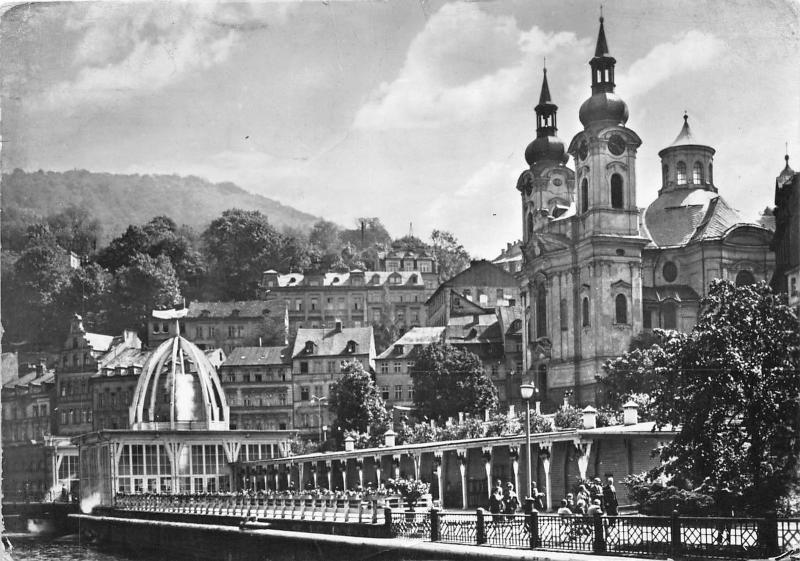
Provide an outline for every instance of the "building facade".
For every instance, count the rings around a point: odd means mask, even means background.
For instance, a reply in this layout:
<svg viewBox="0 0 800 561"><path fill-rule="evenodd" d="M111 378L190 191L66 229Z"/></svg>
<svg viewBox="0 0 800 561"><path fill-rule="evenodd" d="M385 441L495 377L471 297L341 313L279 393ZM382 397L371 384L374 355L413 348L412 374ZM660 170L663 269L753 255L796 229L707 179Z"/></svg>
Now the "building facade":
<svg viewBox="0 0 800 561"><path fill-rule="evenodd" d="M287 346L278 347L238 347L232 350L219 369L220 377L231 411L231 429L258 430L285 430L293 428L293 398L291 348Z"/></svg>
<svg viewBox="0 0 800 561"><path fill-rule="evenodd" d="M785 155L786 165L776 180L775 193L775 232L772 244L772 248L775 254L776 268L772 284L773 288L779 292L787 293L790 305L800 308L800 292L798 292L800 284L800 175L789 167L789 155Z"/></svg>
<svg viewBox="0 0 800 561"><path fill-rule="evenodd" d="M581 106L579 115L583 128L567 146L557 137L557 107L552 101L545 71L537 112L537 136L524 152L529 167L521 175L516 186L521 196L524 267L522 286L523 304L526 308L524 337L526 378L537 386L545 407L554 408L570 390L579 403L602 401L596 381L604 362L625 352L634 334L656 327L689 330L697 318L699 301L713 278L724 278L740 283L769 279L774 264L768 253L769 231L759 225L746 223L719 195L713 179L714 148L696 139L685 116L683 127L674 142L659 153L662 160L662 186L657 199L642 213L637 203L636 156L642 139L627 125L628 106L615 92L615 59L610 55L602 17L594 57L589 61L592 94ZM565 165L571 155L575 170Z"/></svg>

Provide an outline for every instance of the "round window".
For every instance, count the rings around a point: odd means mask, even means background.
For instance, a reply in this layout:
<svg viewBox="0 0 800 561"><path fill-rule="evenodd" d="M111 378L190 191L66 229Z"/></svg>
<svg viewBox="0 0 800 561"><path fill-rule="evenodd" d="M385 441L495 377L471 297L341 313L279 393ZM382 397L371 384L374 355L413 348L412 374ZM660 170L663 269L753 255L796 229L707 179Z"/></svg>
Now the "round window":
<svg viewBox="0 0 800 561"><path fill-rule="evenodd" d="M610 137L608 141L608 147L610 152L614 155L618 156L622 154L625 150L625 140L619 135L615 134Z"/></svg>
<svg viewBox="0 0 800 561"><path fill-rule="evenodd" d="M668 282L673 282L677 277L677 266L672 262L668 262L664 264L662 272L664 279Z"/></svg>

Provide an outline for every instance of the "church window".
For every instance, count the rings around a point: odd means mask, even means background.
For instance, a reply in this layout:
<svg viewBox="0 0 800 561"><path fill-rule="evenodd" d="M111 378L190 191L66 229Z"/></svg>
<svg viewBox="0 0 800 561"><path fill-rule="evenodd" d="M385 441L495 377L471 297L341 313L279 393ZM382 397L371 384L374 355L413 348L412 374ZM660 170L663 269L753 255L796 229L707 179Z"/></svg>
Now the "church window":
<svg viewBox="0 0 800 561"><path fill-rule="evenodd" d="M746 270L741 270L737 275L735 281L737 287L754 284L755 283L755 279L753 275L750 271Z"/></svg>
<svg viewBox="0 0 800 561"><path fill-rule="evenodd" d="M582 326L586 327L590 326L589 305L589 297L584 297L582 301Z"/></svg>
<svg viewBox="0 0 800 561"><path fill-rule="evenodd" d="M581 208L582 212L587 212L589 204L588 189L588 181L585 177L581 184Z"/></svg>
<svg viewBox="0 0 800 561"><path fill-rule="evenodd" d="M628 324L627 300L624 294L618 294L615 299L615 323L620 324Z"/></svg>
<svg viewBox="0 0 800 561"><path fill-rule="evenodd" d="M622 177L616 173L611 176L611 200L612 208L619 209L623 208L624 204L623 189L623 182Z"/></svg>
<svg viewBox="0 0 800 561"><path fill-rule="evenodd" d="M547 334L546 293L545 287L541 284L538 288L536 295L536 329L537 337L545 337Z"/></svg>
<svg viewBox="0 0 800 561"><path fill-rule="evenodd" d="M568 311L568 305L566 299L562 299L560 302L560 327L562 331L568 331L568 319L567 315Z"/></svg>
<svg viewBox="0 0 800 561"><path fill-rule="evenodd" d="M644 310L643 313L643 328L646 329L651 329L652 327L652 310Z"/></svg>
<svg viewBox="0 0 800 561"><path fill-rule="evenodd" d="M532 213L528 213L527 218L527 230L529 234L533 232L534 224L533 218L533 214Z"/></svg>
<svg viewBox="0 0 800 561"><path fill-rule="evenodd" d="M677 163L677 185L685 185L687 182L687 175L686 164L682 161Z"/></svg>
<svg viewBox="0 0 800 561"><path fill-rule="evenodd" d="M662 167L662 183L664 187L666 187L668 183L669 171L669 166L665 164Z"/></svg>
<svg viewBox="0 0 800 561"><path fill-rule="evenodd" d="M698 185L703 183L703 170L702 166L700 162L695 162L693 166L692 183Z"/></svg>
<svg viewBox="0 0 800 561"><path fill-rule="evenodd" d="M709 163L708 178L708 182L713 185L713 164L711 163Z"/></svg>
<svg viewBox="0 0 800 561"><path fill-rule="evenodd" d="M663 265L662 274L665 281L669 282L673 282L677 277L677 266L672 262L668 262Z"/></svg>
<svg viewBox="0 0 800 561"><path fill-rule="evenodd" d="M663 329L677 329L677 305L673 302L668 302L664 304L663 311Z"/></svg>
<svg viewBox="0 0 800 561"><path fill-rule="evenodd" d="M547 364L539 364L537 370L537 382L536 389L534 393L536 401L542 401L546 400L547 384Z"/></svg>

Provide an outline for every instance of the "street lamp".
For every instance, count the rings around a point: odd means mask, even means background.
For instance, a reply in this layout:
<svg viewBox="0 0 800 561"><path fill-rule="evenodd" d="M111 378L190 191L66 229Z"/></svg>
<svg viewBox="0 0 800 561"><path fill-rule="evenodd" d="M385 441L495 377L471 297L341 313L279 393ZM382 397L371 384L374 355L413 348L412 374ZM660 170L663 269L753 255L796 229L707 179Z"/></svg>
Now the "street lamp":
<svg viewBox="0 0 800 561"><path fill-rule="evenodd" d="M526 457L527 487L527 493L526 498L531 500L532 496L531 467L531 435L530 430L531 416L530 401L534 394L536 389L534 385L530 384L522 384L520 387L521 397L525 400L527 413L526 420L526 438L527 450Z"/></svg>
<svg viewBox="0 0 800 561"><path fill-rule="evenodd" d="M319 397L312 395L310 399L312 402L316 402L318 406L319 423L320 437L320 443L324 442L322 410L322 402L329 399L325 396Z"/></svg>

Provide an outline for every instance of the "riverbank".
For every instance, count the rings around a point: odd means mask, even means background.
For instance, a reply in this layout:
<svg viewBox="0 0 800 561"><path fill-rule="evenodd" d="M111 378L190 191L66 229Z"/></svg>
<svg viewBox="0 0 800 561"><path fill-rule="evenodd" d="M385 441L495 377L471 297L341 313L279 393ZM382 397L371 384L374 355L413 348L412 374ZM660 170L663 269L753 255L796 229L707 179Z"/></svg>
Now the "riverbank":
<svg viewBox="0 0 800 561"><path fill-rule="evenodd" d="M149 550L173 554L177 557L214 561L262 561L265 557L271 561L330 561L368 558L375 561L440 560L480 560L503 561L520 560L553 561L586 561L590 556L584 554L523 549L507 549L488 546L473 546L392 538L373 538L298 532L274 529L241 529L231 526L134 519L108 516L72 515L83 532L98 543L120 548L139 554ZM636 561L637 558L603 555L603 561Z"/></svg>

